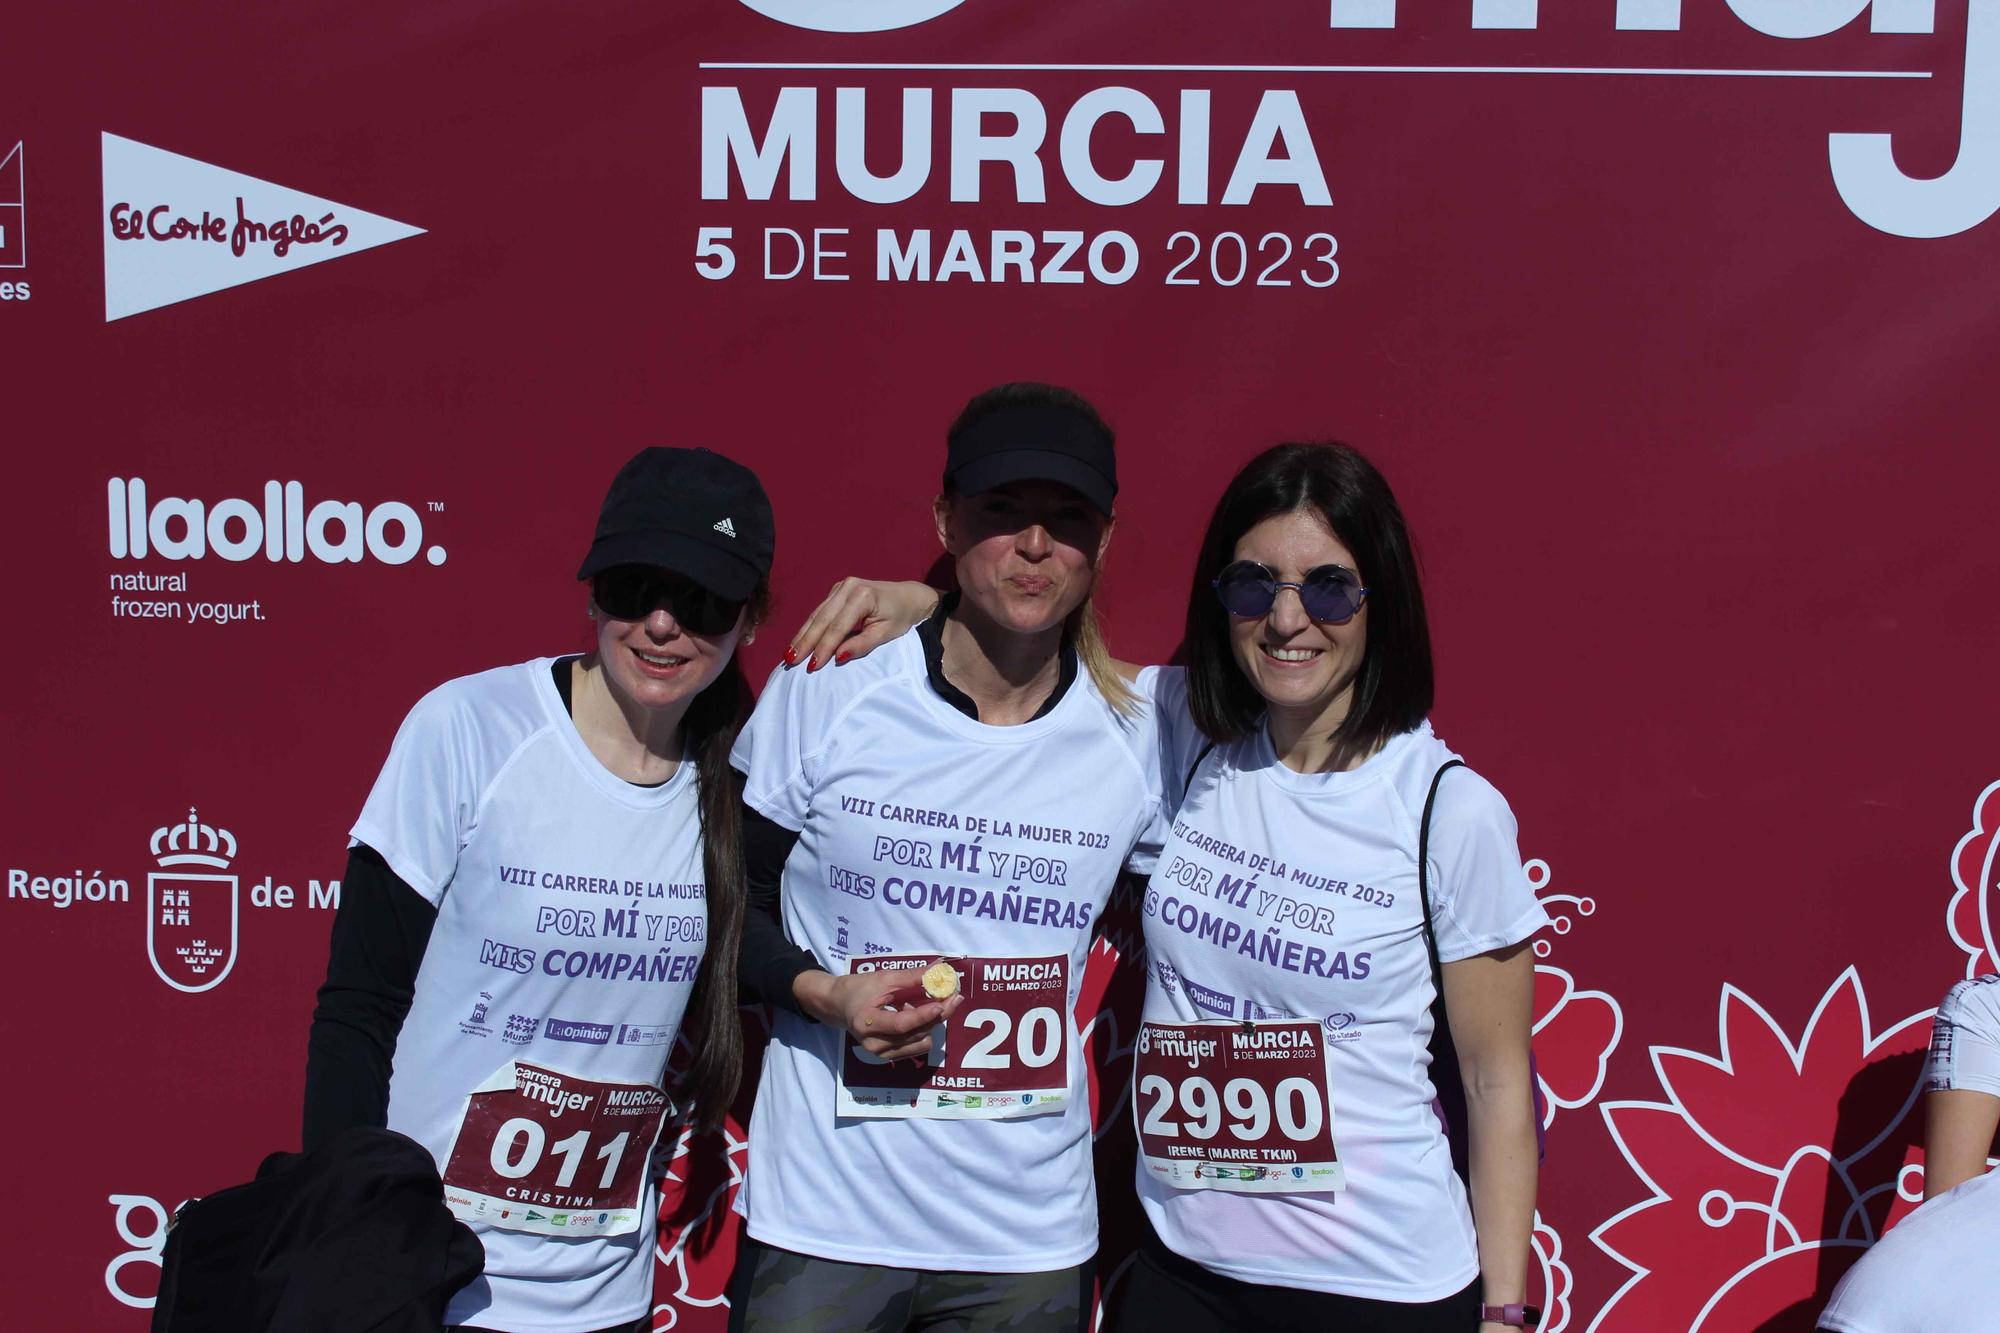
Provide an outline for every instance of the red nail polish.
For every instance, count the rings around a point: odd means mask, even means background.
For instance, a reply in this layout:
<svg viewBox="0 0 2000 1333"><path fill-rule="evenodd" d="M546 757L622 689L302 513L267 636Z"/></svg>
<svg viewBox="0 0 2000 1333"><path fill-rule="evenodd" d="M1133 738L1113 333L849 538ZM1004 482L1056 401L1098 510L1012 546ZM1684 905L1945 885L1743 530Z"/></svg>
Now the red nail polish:
<svg viewBox="0 0 2000 1333"><path fill-rule="evenodd" d="M815 672L821 667L821 660L815 655L807 665L807 670L808 674Z"/></svg>
<svg viewBox="0 0 2000 1333"><path fill-rule="evenodd" d="M795 648L788 647L783 656L784 664L788 667L797 665L797 652Z"/></svg>
<svg viewBox="0 0 2000 1333"><path fill-rule="evenodd" d="M853 654L850 652L840 652L834 660L836 665L843 665L852 660Z"/></svg>

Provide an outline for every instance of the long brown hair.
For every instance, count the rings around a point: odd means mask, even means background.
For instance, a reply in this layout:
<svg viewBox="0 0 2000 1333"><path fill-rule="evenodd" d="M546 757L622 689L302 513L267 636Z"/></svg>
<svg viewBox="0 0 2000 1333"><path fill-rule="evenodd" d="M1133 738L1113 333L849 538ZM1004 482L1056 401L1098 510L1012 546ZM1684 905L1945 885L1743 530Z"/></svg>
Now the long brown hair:
<svg viewBox="0 0 2000 1333"><path fill-rule="evenodd" d="M743 1045L738 996L738 960L747 895L746 871L736 782L730 762L730 753L754 699L738 660L733 657L722 673L691 701L683 720L684 754L695 764L707 910L707 937L703 959L681 1028L692 1055L679 1084L681 1109L699 1130L719 1127L735 1098L743 1070ZM768 611L769 585L761 582L745 606L746 627L759 623Z"/></svg>

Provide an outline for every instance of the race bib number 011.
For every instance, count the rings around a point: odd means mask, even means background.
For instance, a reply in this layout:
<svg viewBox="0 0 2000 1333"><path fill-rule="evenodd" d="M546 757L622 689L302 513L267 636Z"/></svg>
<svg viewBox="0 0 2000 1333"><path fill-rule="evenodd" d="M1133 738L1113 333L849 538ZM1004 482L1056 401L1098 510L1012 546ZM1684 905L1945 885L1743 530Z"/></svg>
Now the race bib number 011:
<svg viewBox="0 0 2000 1333"><path fill-rule="evenodd" d="M470 1095L447 1158L443 1176L447 1206L456 1217L499 1229L571 1236L626 1234L640 1228L645 1171L670 1103L659 1087L643 1084L602 1083L515 1060L500 1069Z"/></svg>
<svg viewBox="0 0 2000 1333"><path fill-rule="evenodd" d="M957 970L963 1001L951 1019L933 1031L933 1047L925 1061L886 1064L851 1042L846 1047L836 1111L842 1117L897 1118L1016 1118L1062 1112L1069 1100L1069 958L1057 957L943 959ZM854 970L923 967L937 961L936 955L883 955L855 962Z"/></svg>
<svg viewBox="0 0 2000 1333"><path fill-rule="evenodd" d="M1143 1161L1154 1177L1173 1187L1253 1193L1340 1190L1345 1174L1336 1149L1324 1036L1318 1022L1284 1020L1261 1022L1143 1023L1136 1052L1134 1110Z"/></svg>

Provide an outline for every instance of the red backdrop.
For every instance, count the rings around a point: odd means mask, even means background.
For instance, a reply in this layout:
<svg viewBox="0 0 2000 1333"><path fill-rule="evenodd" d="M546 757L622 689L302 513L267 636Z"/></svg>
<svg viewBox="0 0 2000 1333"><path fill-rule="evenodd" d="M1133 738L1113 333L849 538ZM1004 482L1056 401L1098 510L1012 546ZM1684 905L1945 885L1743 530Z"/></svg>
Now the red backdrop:
<svg viewBox="0 0 2000 1333"><path fill-rule="evenodd" d="M1438 729L1508 794L1558 930L1544 939L1537 1044L1553 1110L1537 1247L1552 1329L1802 1328L1846 1262L1920 1191L1914 1094L1931 1004L1954 977L1996 967L1993 503L2000 390L2000 0L1662 0L1063 5L1037 0L708 0L675 6L352 2L243 10L211 3L42 7L0 47L0 426L14 485L3 539L17 645L7 656L6 933L14 1040L8 1325L137 1330L155 1287L163 1211L295 1143L305 1035L349 823L406 707L444 677L586 643L574 568L610 470L642 443L711 444L757 466L778 506L777 628L746 653L755 674L838 572L920 573L945 423L972 391L1014 377L1059 380L1092 396L1119 428L1126 481L1105 596L1114 646L1140 660L1173 650L1199 525L1229 471L1275 439L1342 436L1371 452L1400 491L1423 548L1439 665ZM693 1233L663 1239L657 1328L718 1329L741 1135L681 1157ZM153 836L190 814L233 837L222 865L160 864ZM1106 1124L1121 1119L1127 972L1097 1033ZM1130 1147L1103 1139L1108 1274L1123 1256Z"/></svg>

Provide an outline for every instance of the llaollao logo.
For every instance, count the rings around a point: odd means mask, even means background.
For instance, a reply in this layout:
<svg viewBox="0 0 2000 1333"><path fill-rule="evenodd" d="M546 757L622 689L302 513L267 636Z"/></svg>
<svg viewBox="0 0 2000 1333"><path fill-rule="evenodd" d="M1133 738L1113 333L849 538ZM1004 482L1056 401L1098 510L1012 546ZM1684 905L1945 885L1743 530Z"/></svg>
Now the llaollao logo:
<svg viewBox="0 0 2000 1333"><path fill-rule="evenodd" d="M910 27L940 16L958 7L965 0L741 0L747 7L767 17L791 26L826 32L871 32Z"/></svg>
<svg viewBox="0 0 2000 1333"><path fill-rule="evenodd" d="M107 487L108 551L116 559L156 558L173 561L200 559L211 553L225 561L244 563L260 556L270 562L360 563L367 557L388 565L408 564L421 552L428 565L442 565L448 556L443 546L426 545L423 521L415 507L400 501L385 501L366 508L359 502L318 498L309 508L303 483L265 481L260 503L240 496L210 502L175 496L150 497L146 479L113 477Z"/></svg>

